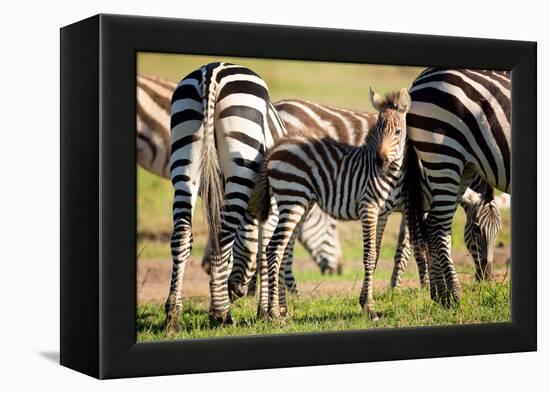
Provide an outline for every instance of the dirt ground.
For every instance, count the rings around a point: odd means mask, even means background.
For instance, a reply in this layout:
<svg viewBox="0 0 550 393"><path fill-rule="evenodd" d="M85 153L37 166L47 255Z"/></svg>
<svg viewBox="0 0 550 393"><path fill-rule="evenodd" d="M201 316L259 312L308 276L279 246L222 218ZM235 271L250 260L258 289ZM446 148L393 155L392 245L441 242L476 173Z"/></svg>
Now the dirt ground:
<svg viewBox="0 0 550 393"><path fill-rule="evenodd" d="M138 304L164 304L168 294L172 265L172 261L167 259L145 259L139 261L137 274ZM357 280L353 281L335 280L318 280L306 282L298 282L298 287L301 295L332 295L348 293L358 291L362 283L363 276L359 275ZM199 296L209 296L208 276L201 267L200 259L192 258L186 267L183 286L183 294L184 298ZM474 280L473 274L462 272L464 266L473 266L473 262L467 253L453 255L457 271L461 281ZM496 248L494 257L496 265L504 265L509 258L509 248ZM295 270L314 270L319 269L311 259L296 259ZM403 280L401 286L406 287L418 287L418 279L414 278ZM392 270L393 261L385 260L379 262L377 269ZM389 287L389 280L375 280L374 289L385 289ZM346 262L345 267L362 268L362 261ZM506 269L495 269L495 279L503 278ZM412 260L406 269L416 269Z"/></svg>

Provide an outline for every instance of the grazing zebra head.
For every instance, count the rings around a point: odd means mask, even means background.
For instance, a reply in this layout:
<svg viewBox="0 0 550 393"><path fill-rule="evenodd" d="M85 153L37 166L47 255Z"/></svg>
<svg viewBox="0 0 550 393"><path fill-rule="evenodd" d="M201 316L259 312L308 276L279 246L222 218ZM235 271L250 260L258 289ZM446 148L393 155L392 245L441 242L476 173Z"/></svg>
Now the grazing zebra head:
<svg viewBox="0 0 550 393"><path fill-rule="evenodd" d="M379 112L378 120L375 126L369 133L366 141L367 145L379 153L376 161L379 168L386 171L391 163L402 158L405 150L406 126L406 114L410 107L411 99L407 89L403 88L397 93L388 93L384 99L370 87L370 96L373 107Z"/></svg>
<svg viewBox="0 0 550 393"><path fill-rule="evenodd" d="M466 191L460 202L466 213L467 219L464 231L464 239L469 251L473 257L476 268L476 281L492 279L493 254L494 244L501 225L501 219L499 209L493 197L493 189L489 187L488 193L482 194L469 190Z"/></svg>

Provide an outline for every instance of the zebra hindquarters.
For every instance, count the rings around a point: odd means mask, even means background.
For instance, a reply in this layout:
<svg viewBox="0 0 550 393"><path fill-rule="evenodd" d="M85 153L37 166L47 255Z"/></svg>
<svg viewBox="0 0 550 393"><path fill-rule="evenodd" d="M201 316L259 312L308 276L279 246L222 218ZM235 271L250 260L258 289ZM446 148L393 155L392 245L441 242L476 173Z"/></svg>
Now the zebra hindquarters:
<svg viewBox="0 0 550 393"><path fill-rule="evenodd" d="M366 314L374 321L378 320L378 315L375 310L373 295L373 276L376 265L377 253L377 227L379 207L367 204L362 204L359 208L359 213L361 221L363 233L363 260L365 271L365 276L359 300L364 314Z"/></svg>

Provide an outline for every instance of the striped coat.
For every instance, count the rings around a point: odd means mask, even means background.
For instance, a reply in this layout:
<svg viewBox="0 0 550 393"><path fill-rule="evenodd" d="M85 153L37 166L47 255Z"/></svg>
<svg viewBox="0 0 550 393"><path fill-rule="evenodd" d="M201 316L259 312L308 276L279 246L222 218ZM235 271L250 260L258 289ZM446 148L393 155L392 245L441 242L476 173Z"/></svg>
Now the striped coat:
<svg viewBox="0 0 550 393"><path fill-rule="evenodd" d="M417 77L411 88L412 105L407 119L409 136L421 164L407 181L408 200L414 213L411 217L412 231L417 247L428 247L430 258L430 292L433 299L447 306L459 300L460 286L451 255L451 225L460 197L473 177L477 176L485 180L489 186L509 193L511 181L510 162L510 72L475 70L457 70L430 68ZM420 172L428 181L428 194L425 199L419 196L427 190L419 190L415 180ZM424 211L429 212L424 219Z"/></svg>

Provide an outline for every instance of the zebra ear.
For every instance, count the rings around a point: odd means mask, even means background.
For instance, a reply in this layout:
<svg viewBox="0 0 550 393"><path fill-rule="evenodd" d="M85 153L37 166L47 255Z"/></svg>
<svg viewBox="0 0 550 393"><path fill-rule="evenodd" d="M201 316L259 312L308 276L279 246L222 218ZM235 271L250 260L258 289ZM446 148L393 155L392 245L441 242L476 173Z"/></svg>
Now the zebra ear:
<svg viewBox="0 0 550 393"><path fill-rule="evenodd" d="M402 88L399 93L398 104L398 110L403 113L407 113L410 108L411 102L411 98L406 88Z"/></svg>
<svg viewBox="0 0 550 393"><path fill-rule="evenodd" d="M370 96L371 102L374 108L378 111L382 111L386 105L386 102L383 97L378 94L374 90L371 85L370 90Z"/></svg>

